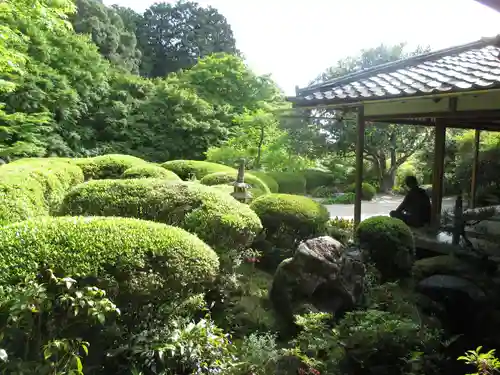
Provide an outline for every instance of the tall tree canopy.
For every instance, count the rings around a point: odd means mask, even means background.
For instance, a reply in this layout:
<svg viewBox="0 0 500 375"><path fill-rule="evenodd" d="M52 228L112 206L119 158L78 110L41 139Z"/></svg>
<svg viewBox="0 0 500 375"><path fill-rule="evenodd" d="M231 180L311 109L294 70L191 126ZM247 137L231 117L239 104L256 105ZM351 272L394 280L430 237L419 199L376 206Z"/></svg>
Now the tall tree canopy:
<svg viewBox="0 0 500 375"><path fill-rule="evenodd" d="M372 164L378 179L381 191L387 191L393 187L397 169L420 149L430 141L430 130L424 127L379 123L368 123L365 133L365 141L364 158ZM340 77L346 74L415 55L426 51L427 49L420 47L409 53L405 52L405 43L392 46L382 45L375 48L362 50L360 54L340 60L337 64L329 68L313 81L320 82ZM333 120L315 120L320 130L327 133L330 142L326 144L341 153L346 154L354 152L356 143L356 121L352 115L343 115L341 122L334 119L340 115L328 110L318 111L321 118L330 116Z"/></svg>
<svg viewBox="0 0 500 375"><path fill-rule="evenodd" d="M231 28L224 17L215 9L211 7L204 8L193 2L179 1L175 4L159 3L154 5L145 11L140 24L137 29L140 49L143 53L141 69L141 74L150 77L163 77L169 73L184 69L191 68L199 59L211 54L221 52L237 54L236 43Z"/></svg>

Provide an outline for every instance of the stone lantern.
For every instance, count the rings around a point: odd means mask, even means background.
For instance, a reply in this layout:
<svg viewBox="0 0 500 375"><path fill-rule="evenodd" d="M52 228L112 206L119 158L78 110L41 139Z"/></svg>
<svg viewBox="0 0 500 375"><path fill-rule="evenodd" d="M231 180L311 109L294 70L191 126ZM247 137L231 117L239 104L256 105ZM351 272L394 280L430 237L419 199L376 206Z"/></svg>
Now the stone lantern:
<svg viewBox="0 0 500 375"><path fill-rule="evenodd" d="M237 180L233 183L234 191L231 195L237 200L243 203L249 203L252 199L252 195L250 191L249 192L250 185L244 182L245 164L245 159L241 159L238 171Z"/></svg>

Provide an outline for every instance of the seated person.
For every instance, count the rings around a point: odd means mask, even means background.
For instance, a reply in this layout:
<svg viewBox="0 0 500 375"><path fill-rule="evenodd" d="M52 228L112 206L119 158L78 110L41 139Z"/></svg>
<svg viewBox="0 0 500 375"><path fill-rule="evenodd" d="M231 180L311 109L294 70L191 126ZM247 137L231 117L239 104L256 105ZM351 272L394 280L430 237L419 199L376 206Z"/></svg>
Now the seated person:
<svg viewBox="0 0 500 375"><path fill-rule="evenodd" d="M431 204L430 199L426 191L418 186L417 179L413 176L406 176L405 183L409 189L409 191L403 201L396 210L390 212L390 216L396 218L400 219L406 223L409 227L421 227L430 223L431 213Z"/></svg>

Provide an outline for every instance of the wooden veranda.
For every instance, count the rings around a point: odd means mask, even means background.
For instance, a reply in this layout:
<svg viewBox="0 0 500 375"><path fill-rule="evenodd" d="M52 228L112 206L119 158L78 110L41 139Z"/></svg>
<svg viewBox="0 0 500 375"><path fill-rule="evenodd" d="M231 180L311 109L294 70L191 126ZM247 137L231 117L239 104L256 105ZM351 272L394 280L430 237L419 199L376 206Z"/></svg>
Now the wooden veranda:
<svg viewBox="0 0 500 375"><path fill-rule="evenodd" d="M356 175L356 196L354 214L355 225L359 224L361 217L361 190L363 175L363 157L365 128L370 122L432 126L435 130L435 144L432 191L432 221L439 224L443 191L444 156L446 132L446 128L463 128L476 130L475 145L475 158L471 180L471 206L475 205L477 162L481 130L500 131L500 37L492 37L459 46L425 54L363 70L340 78L296 90L296 96L288 98L296 108L309 109L328 109L342 111L355 111L357 116Z"/></svg>

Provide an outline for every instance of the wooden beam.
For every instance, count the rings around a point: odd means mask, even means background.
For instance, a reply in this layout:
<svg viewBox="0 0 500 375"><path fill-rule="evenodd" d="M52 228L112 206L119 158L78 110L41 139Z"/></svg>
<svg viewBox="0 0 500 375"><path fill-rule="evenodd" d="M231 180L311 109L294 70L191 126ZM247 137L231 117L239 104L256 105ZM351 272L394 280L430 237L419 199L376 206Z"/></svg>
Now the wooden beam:
<svg viewBox="0 0 500 375"><path fill-rule="evenodd" d="M477 183L477 176L479 164L479 156L480 140L481 130L476 129L475 133L474 146L474 154L472 170L471 183L470 207L471 208L476 208Z"/></svg>
<svg viewBox="0 0 500 375"><path fill-rule="evenodd" d="M441 214L441 207L443 192L444 159L445 151L446 127L446 123L441 119L436 119L435 133L434 156L433 178L432 189L432 204L431 223L434 225L439 225Z"/></svg>
<svg viewBox="0 0 500 375"><path fill-rule="evenodd" d="M362 188L363 176L363 159L365 125L364 109L362 106L358 108L357 117L357 133L356 156L356 171L355 194L354 221L355 228L361 221Z"/></svg>

